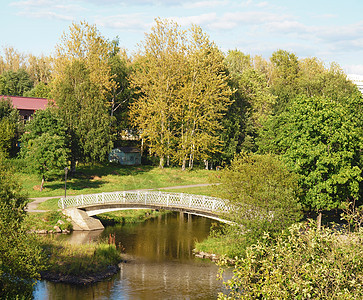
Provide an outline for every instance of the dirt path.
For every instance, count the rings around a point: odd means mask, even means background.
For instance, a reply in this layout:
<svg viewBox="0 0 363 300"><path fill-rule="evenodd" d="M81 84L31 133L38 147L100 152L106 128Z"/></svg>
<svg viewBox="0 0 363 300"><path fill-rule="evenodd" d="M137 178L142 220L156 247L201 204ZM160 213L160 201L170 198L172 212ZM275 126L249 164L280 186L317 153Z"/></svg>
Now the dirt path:
<svg viewBox="0 0 363 300"><path fill-rule="evenodd" d="M46 201L50 199L60 198L64 196L51 196L53 197L48 197L30 198L30 200L34 200L28 204L25 210L28 212L45 212L48 210L39 210L37 209L39 204ZM152 191L156 189L162 190L179 189L188 188L199 187L210 186L214 184L195 184L193 185L185 185L168 187L158 188L143 189L129 190L132 191Z"/></svg>

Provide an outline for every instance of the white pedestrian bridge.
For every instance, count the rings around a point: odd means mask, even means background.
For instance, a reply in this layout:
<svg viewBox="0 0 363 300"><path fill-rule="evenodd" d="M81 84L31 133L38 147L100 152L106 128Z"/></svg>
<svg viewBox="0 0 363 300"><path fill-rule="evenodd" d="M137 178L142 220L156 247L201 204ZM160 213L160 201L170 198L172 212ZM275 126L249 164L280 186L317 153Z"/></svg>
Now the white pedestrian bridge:
<svg viewBox="0 0 363 300"><path fill-rule="evenodd" d="M113 192L94 194L83 195L61 198L58 202L58 206L75 221L76 218L72 212L75 208L79 211L83 211L90 217L102 213L120 210L133 209L160 209L178 211L195 215L202 216L228 223L230 222L223 219L223 214L231 210L224 200L218 198L206 196L181 193L158 192L150 191L121 191L119 192ZM93 229L84 229L88 231Z"/></svg>

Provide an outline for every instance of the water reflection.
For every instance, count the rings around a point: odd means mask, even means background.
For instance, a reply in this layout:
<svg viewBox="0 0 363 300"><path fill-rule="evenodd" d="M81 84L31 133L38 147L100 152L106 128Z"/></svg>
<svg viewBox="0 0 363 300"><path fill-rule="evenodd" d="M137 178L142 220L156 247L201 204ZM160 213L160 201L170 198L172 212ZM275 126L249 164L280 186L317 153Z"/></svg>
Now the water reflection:
<svg viewBox="0 0 363 300"><path fill-rule="evenodd" d="M222 290L221 282L216 280L217 268L212 262L196 260L191 253L196 240L201 241L207 237L212 221L206 218L177 213L173 213L156 218L140 224L108 227L103 232L79 233L68 236L74 242L86 242L97 239L104 239L110 234L115 234L117 243L121 243L125 249L127 262L120 264L121 271L111 279L86 287L81 287L63 284L56 284L45 282L38 284L34 293L35 299L73 299L77 300L86 299L216 299L218 292Z"/></svg>

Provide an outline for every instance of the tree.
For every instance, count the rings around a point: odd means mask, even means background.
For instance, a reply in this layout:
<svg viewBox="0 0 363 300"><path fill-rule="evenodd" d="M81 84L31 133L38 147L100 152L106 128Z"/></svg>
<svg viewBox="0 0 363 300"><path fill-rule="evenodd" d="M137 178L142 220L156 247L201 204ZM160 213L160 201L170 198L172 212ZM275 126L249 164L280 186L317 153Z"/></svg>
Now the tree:
<svg viewBox="0 0 363 300"><path fill-rule="evenodd" d="M57 46L57 55L55 61L53 88L53 94L57 105L68 129L71 137L71 155L72 169L74 172L76 160L89 161L102 161L106 159L107 153L110 149L112 145L110 130L111 118L109 112L109 102L107 97L111 91L114 84L111 79L110 68L108 62L111 45L100 35L95 26L88 25L85 21L78 24L72 24L69 30L69 33L62 36L62 43Z"/></svg>
<svg viewBox="0 0 363 300"><path fill-rule="evenodd" d="M19 70L15 72L11 70L5 72L0 75L0 94L4 95L19 96L23 96L24 93L32 89L33 85L33 82L30 77L28 73L23 69L19 69Z"/></svg>
<svg viewBox="0 0 363 300"><path fill-rule="evenodd" d="M3 97L0 101L0 151L6 157L10 155L14 155L16 151L16 144L22 130L22 127L20 123L20 119L18 111L13 106L10 100Z"/></svg>
<svg viewBox="0 0 363 300"><path fill-rule="evenodd" d="M32 288L36 279L40 279L39 271L42 269L42 251L35 243L33 235L28 233L23 221L25 217L25 213L24 209L27 203L27 199L21 191L20 187L14 180L13 172L5 165L2 157L0 157L0 294L1 298L9 299L26 298L31 298Z"/></svg>
<svg viewBox="0 0 363 300"><path fill-rule="evenodd" d="M62 175L64 169L68 164L68 152L63 138L59 136L55 135L50 135L49 133L45 133L40 136L34 139L28 141L27 145L23 145L23 158L27 161L28 165L32 170L41 175L41 182L40 191L42 191L44 186L45 180L53 177Z"/></svg>
<svg viewBox="0 0 363 300"><path fill-rule="evenodd" d="M116 135L121 133L121 131L130 128L128 117L129 105L131 104L132 96L133 92L130 86L130 82L129 77L132 71L132 65L130 60L127 56L126 52L119 47L119 43L118 39L112 41L113 48L110 54L109 62L110 70L114 84L111 91L111 100L110 115L112 119L113 124L112 125L113 134Z"/></svg>
<svg viewBox="0 0 363 300"><path fill-rule="evenodd" d="M159 158L159 165L162 169L165 163L165 159L170 157L172 153L171 146L173 142L171 140L174 135L173 131L172 118L175 112L174 101L177 96L176 94L182 84L185 71L185 51L183 43L184 34L176 23L169 21L162 21L157 18L155 27L153 27L151 33L147 34L143 46L143 53L139 54L135 62L135 68L131 78L132 87L137 95L135 100L130 109L130 116L134 124L140 132L141 137L149 146L151 154L156 154Z"/></svg>
<svg viewBox="0 0 363 300"><path fill-rule="evenodd" d="M297 86L297 82L299 74L299 66L298 59L295 54L282 50L276 50L272 55L270 59L273 66L273 70L271 83L272 93L278 97L276 104L275 111L279 112L284 109L290 99L294 97L298 91Z"/></svg>
<svg viewBox="0 0 363 300"><path fill-rule="evenodd" d="M52 68L52 58L50 57L43 56L37 57L31 54L30 54L25 58L27 59L26 68L27 71L35 85L42 83L46 85L50 83L51 82Z"/></svg>
<svg viewBox="0 0 363 300"><path fill-rule="evenodd" d="M289 169L300 175L300 185L303 191L302 203L305 207L319 211L337 208L342 201L359 197L362 168L361 152L362 146L362 108L363 102L362 97L352 97L334 101L329 98L301 96L290 101L286 111L273 117L268 121L262 134L260 146L262 151L281 154Z"/></svg>
<svg viewBox="0 0 363 300"><path fill-rule="evenodd" d="M301 218L300 206L298 202L299 191L297 175L289 171L281 160L276 156L268 154L267 155L249 154L243 152L232 160L231 166L222 171L220 178L221 184L217 186L217 190L223 199L227 199L234 209L226 214L233 222L243 225L244 232L251 237L251 241L262 235L264 231L278 232Z"/></svg>
<svg viewBox="0 0 363 300"><path fill-rule="evenodd" d="M132 84L139 96L131 107L130 113L134 123L140 131L142 137L149 145L152 154L156 154L160 159L160 167L164 165L165 158L171 157L185 168L188 160L191 169L196 158L206 160L213 153L220 142L216 133L220 126L220 121L230 102L229 97L231 93L227 83L227 77L224 72L223 55L202 31L199 27L193 27L188 31L189 35L179 27L176 23L169 21L156 20L156 25L146 37L144 48L144 52L135 65L135 71L132 77Z"/></svg>
<svg viewBox="0 0 363 300"><path fill-rule="evenodd" d="M51 108L49 108L43 111L39 111L34 114L33 119L26 124L26 132L22 137L21 142L22 140L21 156L26 160L30 169L41 175L42 180L40 190L41 192L43 189L45 180L52 177L62 175L64 168L68 165L69 153L69 137L67 133L67 129L62 121L58 116L58 112Z"/></svg>
<svg viewBox="0 0 363 300"><path fill-rule="evenodd" d="M339 101L339 99L343 99L350 96L355 96L359 95L359 92L354 84L348 80L346 75L340 67L336 63L332 63L329 69L325 68L323 62L314 57L315 58L307 58L299 61L299 76L297 81L298 87L298 93L306 95L310 97L315 96L321 96L329 98L335 101Z"/></svg>
<svg viewBox="0 0 363 300"><path fill-rule="evenodd" d="M258 70L253 68L253 62L249 55L246 55L239 51L229 51L225 61L229 74L229 85L234 92L232 96L233 101L222 121L223 127L220 134L224 144L220 160L229 163L232 159L235 153L239 153L242 149L246 151L257 151L255 141L257 133L263 122L272 112L276 97L272 95L268 86L265 74Z"/></svg>
<svg viewBox="0 0 363 300"><path fill-rule="evenodd" d="M24 55L20 53L12 47L3 47L4 56L0 59L1 62L0 67L0 74L7 71L12 71L16 72L20 69L25 67L25 59Z"/></svg>
<svg viewBox="0 0 363 300"><path fill-rule="evenodd" d="M24 97L29 97L42 98L51 99L51 89L49 85L47 85L43 82L39 82L35 87L28 91L24 93Z"/></svg>

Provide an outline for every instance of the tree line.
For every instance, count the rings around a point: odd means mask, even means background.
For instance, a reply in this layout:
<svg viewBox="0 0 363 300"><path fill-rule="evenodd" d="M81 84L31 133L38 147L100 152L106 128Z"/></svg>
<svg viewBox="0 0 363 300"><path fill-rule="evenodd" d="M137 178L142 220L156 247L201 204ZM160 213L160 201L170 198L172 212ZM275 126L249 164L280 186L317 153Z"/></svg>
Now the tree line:
<svg viewBox="0 0 363 300"><path fill-rule="evenodd" d="M45 111L38 111L25 127L17 120L16 113L6 101L1 101L0 118L0 148L7 155L15 155L17 142L21 141L21 156L30 160L43 178L62 170L69 161L73 171L77 161L103 162L112 147L122 145L124 135L131 134L139 138L138 145L149 159L158 161L160 167L176 165L191 169L197 164L206 166L229 166L238 153L275 154L283 161L288 170L298 175L304 205L312 209L335 208L342 200L361 197L362 158L362 95L337 64L326 65L316 57L300 59L293 53L283 50L276 50L269 59L244 53L238 50L230 50L225 55L200 27L195 26L185 29L172 21L156 19L155 26L147 33L136 54L128 56L125 50L120 48L118 38L110 41L104 38L95 26L85 22L73 23L61 38L52 57L23 56L11 48L5 48L5 55L0 58L0 94L33 96L54 99L54 106Z"/></svg>

